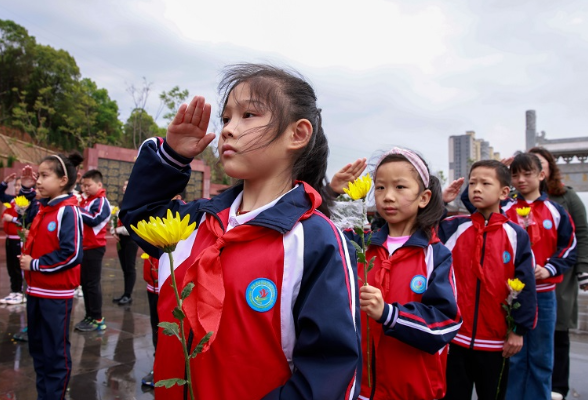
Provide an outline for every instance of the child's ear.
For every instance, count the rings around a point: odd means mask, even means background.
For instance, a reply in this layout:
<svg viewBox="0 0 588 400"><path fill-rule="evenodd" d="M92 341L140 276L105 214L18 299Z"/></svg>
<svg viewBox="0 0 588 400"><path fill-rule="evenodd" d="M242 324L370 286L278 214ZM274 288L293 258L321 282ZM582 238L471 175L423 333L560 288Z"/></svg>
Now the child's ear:
<svg viewBox="0 0 588 400"><path fill-rule="evenodd" d="M422 192L419 196L419 208L425 208L429 203L431 199L432 194L431 190L427 189L426 190Z"/></svg>
<svg viewBox="0 0 588 400"><path fill-rule="evenodd" d="M289 142L288 147L293 150L299 150L303 148L307 145L311 138L313 133L313 129L312 125L309 120L305 119L301 119L291 124L291 131L289 135Z"/></svg>
<svg viewBox="0 0 588 400"><path fill-rule="evenodd" d="M542 181L546 178L546 175L545 170L541 170L539 174L539 180Z"/></svg>
<svg viewBox="0 0 588 400"><path fill-rule="evenodd" d="M501 189L500 195L499 198L501 200L505 200L509 197L510 191L510 187L508 186L503 186Z"/></svg>

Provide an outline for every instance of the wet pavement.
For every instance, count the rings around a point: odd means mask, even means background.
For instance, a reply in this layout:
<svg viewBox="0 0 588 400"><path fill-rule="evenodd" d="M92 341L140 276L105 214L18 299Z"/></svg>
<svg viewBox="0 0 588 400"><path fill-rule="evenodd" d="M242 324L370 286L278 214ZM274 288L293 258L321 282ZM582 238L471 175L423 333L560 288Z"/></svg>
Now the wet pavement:
<svg viewBox="0 0 588 400"><path fill-rule="evenodd" d="M142 278L142 260L137 258L137 279L131 305L119 306L111 302L111 298L122 295L123 281L122 272L116 256L116 244L110 239L103 266L103 313L106 319L107 329L103 332L78 333L73 331L73 326L85 316L82 297L74 299L70 336L73 368L69 388L68 399L77 400L118 399L126 400L139 399L154 399L152 389L141 385L141 378L151 370L153 361L153 349L145 284ZM12 336L26 326L26 304L8 306L0 304L0 400L36 400L35 374L27 343L13 341ZM567 399L588 399L588 332L576 332L571 335L571 391ZM9 281L5 265L4 239L0 237L0 297L9 294ZM588 313L588 293L580 297L581 312Z"/></svg>

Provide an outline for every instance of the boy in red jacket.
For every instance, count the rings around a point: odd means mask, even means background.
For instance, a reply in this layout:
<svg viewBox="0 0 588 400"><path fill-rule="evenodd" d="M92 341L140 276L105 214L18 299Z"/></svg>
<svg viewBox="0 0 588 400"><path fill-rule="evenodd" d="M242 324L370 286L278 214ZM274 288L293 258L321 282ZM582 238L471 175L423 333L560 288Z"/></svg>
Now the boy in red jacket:
<svg viewBox="0 0 588 400"><path fill-rule="evenodd" d="M84 332L105 330L106 326L102 313L102 302L101 279L102 261L106 248L106 232L111 214L111 208L102 183L103 178L101 172L97 170L89 170L82 177L82 189L85 196L80 205L80 211L84 225L83 246L84 254L81 266L81 284L83 292L86 315L82 321L75 325L75 329Z"/></svg>
<svg viewBox="0 0 588 400"><path fill-rule="evenodd" d="M469 177L469 199L476 209L472 214L447 218L439 226L439 237L452 252L459 304L464 323L450 346L447 367L447 389L446 400L471 400L474 383L479 400L504 399L507 383L509 358L521 350L526 332L533 328L537 302L535 294L534 261L528 234L501 212L501 200L508 199L511 177L508 168L496 160L484 160L473 163ZM517 278L526 285L516 300L522 305L512 312L515 324L514 330L508 331L502 304L509 294L507 280Z"/></svg>
<svg viewBox="0 0 588 400"><path fill-rule="evenodd" d="M12 305L26 302L26 298L23 294L23 279L19 264L18 256L20 255L20 238L18 231L21 225L16 210L14 202L14 196L4 193L8 187L8 183L14 180L14 189L16 194L19 193L21 185L21 178L16 178L16 174L10 174L0 185L0 201L11 206L6 208L2 214L3 227L6 238L5 244L6 252L6 263L9 276L11 289L9 295L0 299L0 304L7 304Z"/></svg>

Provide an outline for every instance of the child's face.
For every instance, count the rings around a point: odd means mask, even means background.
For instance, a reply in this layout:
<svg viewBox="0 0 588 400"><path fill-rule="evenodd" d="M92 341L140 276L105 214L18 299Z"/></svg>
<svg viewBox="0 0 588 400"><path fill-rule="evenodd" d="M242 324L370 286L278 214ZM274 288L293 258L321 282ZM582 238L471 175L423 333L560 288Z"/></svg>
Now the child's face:
<svg viewBox="0 0 588 400"><path fill-rule="evenodd" d="M391 233L394 227L399 227L408 234L411 233L415 224L418 210L425 207L429 202L431 194L431 190L420 191L420 187L416 177L414 168L409 162L401 161L389 162L379 166L377 170L375 184L375 197L377 210L381 217L387 221L390 227Z"/></svg>
<svg viewBox="0 0 588 400"><path fill-rule="evenodd" d="M21 188L22 187L21 183L21 179L16 179L14 185L15 191L15 195L18 196Z"/></svg>
<svg viewBox="0 0 588 400"><path fill-rule="evenodd" d="M89 197L96 195L98 192L102 187L102 183L100 182L95 182L93 179L89 178L82 178L82 184L81 182L82 191Z"/></svg>
<svg viewBox="0 0 588 400"><path fill-rule="evenodd" d="M495 169L486 167L477 167L471 171L469 179L468 195L470 200L480 213L487 217L491 212L500 212L500 201L506 199L509 193L509 186L502 186L497 177Z"/></svg>
<svg viewBox="0 0 588 400"><path fill-rule="evenodd" d="M270 144L266 146L270 134L266 135L266 127L271 121L271 113L263 104L252 102L248 83L241 83L234 88L228 97L222 117L223 121L223 128L218 143L219 156L227 174L234 178L249 180L261 179L284 173L289 167L291 157L288 153L283 139L288 135L285 134Z"/></svg>
<svg viewBox="0 0 588 400"><path fill-rule="evenodd" d="M519 192L524 195L532 194L540 190L540 184L545 178L545 171L529 170L520 170L515 173L512 173L512 184L516 189Z"/></svg>
<svg viewBox="0 0 588 400"><path fill-rule="evenodd" d="M63 194L63 189L67 184L67 180L66 176L59 178L53 170L53 165L47 162L44 162L40 164L38 171L38 178L36 184L36 190L39 195L44 198L52 198Z"/></svg>

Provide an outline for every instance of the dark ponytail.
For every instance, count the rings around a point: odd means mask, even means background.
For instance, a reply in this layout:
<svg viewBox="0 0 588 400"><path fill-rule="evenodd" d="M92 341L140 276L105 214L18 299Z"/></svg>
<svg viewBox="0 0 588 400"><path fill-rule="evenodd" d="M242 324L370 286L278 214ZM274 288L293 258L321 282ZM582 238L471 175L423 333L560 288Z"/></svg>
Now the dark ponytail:
<svg viewBox="0 0 588 400"><path fill-rule="evenodd" d="M436 229L444 213L444 209L445 209L442 197L442 190L440 181L437 177L431 175L429 179L429 186L428 188L431 192L431 197L429 202L426 207L418 210L416 222L416 228L421 230L426 234L429 239L431 239L433 230Z"/></svg>

